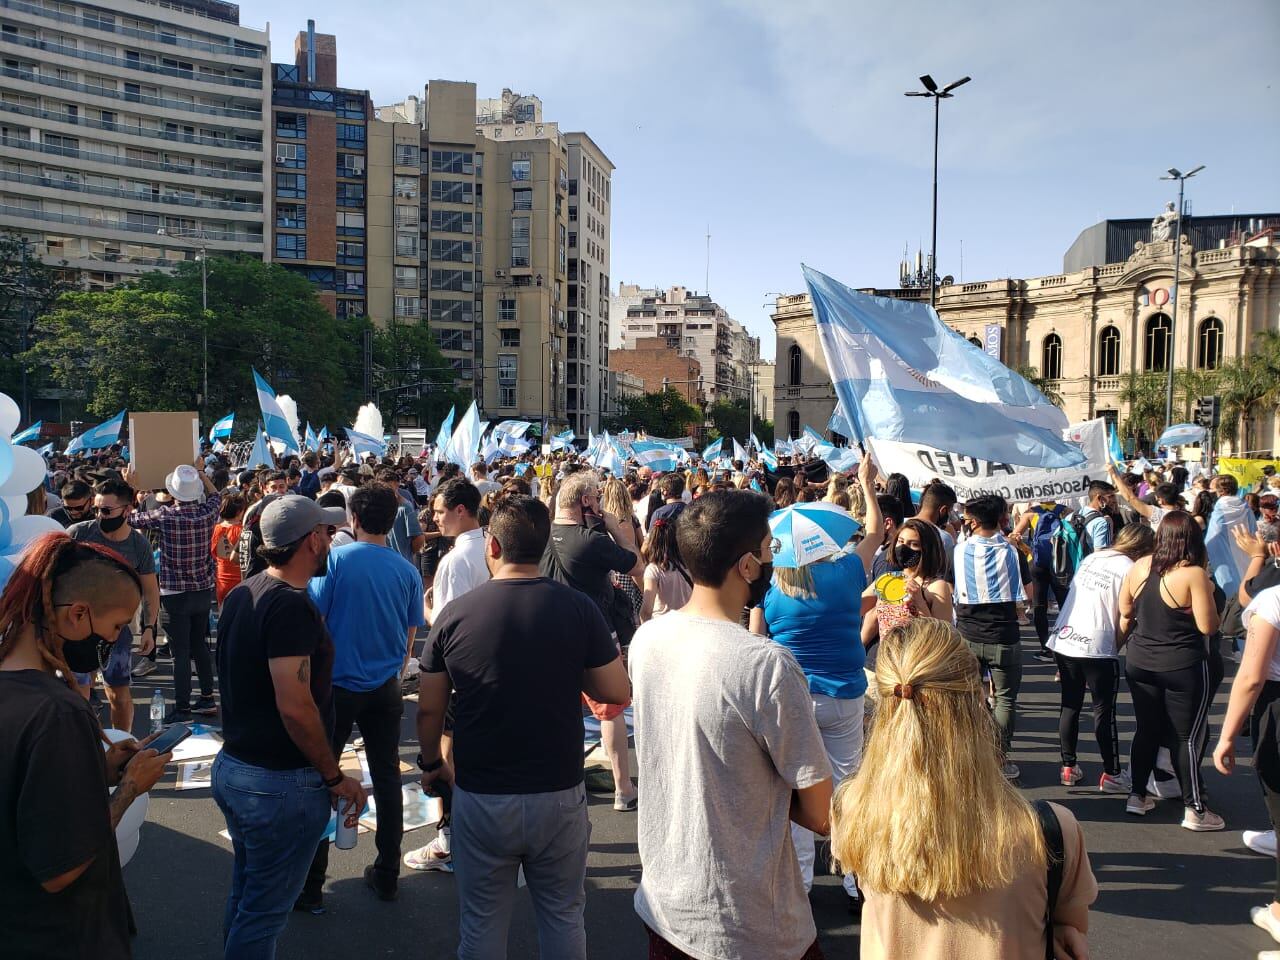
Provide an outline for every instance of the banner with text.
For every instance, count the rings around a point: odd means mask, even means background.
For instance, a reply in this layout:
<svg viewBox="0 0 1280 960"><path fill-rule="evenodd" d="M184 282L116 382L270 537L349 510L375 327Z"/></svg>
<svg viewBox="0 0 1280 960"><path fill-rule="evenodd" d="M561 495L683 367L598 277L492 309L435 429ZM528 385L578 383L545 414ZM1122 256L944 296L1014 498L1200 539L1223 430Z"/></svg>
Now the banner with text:
<svg viewBox="0 0 1280 960"><path fill-rule="evenodd" d="M1080 445L1087 458L1085 463L1077 467L1048 470L979 459L923 445L877 439L868 441L882 474L903 473L913 489L921 489L936 477L954 488L961 503L982 495L1000 495L1010 502L1048 500L1068 500L1085 496L1090 480L1107 478L1107 437L1105 420L1097 419L1068 426L1062 438Z"/></svg>
<svg viewBox="0 0 1280 960"><path fill-rule="evenodd" d="M1219 471L1234 477L1243 491L1253 487L1253 492L1259 492L1264 477L1263 467L1270 466L1280 473L1280 460L1252 459L1221 457L1217 460Z"/></svg>

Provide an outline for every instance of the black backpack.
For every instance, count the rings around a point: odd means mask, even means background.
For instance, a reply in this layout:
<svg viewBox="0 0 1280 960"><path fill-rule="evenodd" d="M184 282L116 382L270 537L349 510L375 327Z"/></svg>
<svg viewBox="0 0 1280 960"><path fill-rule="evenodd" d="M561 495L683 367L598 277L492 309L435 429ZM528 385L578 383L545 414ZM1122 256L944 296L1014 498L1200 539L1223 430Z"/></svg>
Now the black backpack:
<svg viewBox="0 0 1280 960"><path fill-rule="evenodd" d="M1039 820L1046 847L1047 857L1047 902L1045 918L1046 940L1046 960L1054 960L1053 915L1060 892L1064 875L1065 859L1064 840L1060 823L1055 813L1047 801L1037 800L1033 804Z"/></svg>
<svg viewBox="0 0 1280 960"><path fill-rule="evenodd" d="M247 579L265 570L267 566L266 562L257 555L257 548L263 545L260 524L262 512L268 504L279 498L279 494L268 494L249 508L244 517L238 548L239 561L242 579Z"/></svg>

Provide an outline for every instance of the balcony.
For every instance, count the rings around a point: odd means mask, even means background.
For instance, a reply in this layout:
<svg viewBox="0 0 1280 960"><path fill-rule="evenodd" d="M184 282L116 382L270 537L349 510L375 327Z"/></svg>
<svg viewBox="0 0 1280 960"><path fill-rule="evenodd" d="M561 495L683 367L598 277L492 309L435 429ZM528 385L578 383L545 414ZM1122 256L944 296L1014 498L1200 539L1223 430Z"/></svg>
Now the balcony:
<svg viewBox="0 0 1280 960"><path fill-rule="evenodd" d="M154 237L158 228L157 223L147 223L125 220L111 220L104 218L94 218L45 212L41 210L0 204L0 215L30 219L42 222L49 222L93 226L101 229L140 233ZM261 245L263 240L262 234L243 233L232 231L205 231L202 235L203 239L214 241L233 242Z"/></svg>
<svg viewBox="0 0 1280 960"><path fill-rule="evenodd" d="M252 172L226 171L202 167L143 160L136 160L50 144L40 143L22 138L0 137L1 146L113 165L193 176L253 182L260 185L262 181L261 174Z"/></svg>
<svg viewBox="0 0 1280 960"><path fill-rule="evenodd" d="M128 58L120 58L57 43L5 33L0 38L5 42L54 54L149 74L167 76L196 82L258 90L262 89L261 81L207 74L156 64L152 64Z"/></svg>
<svg viewBox="0 0 1280 960"><path fill-rule="evenodd" d="M64 80L25 69L5 67L0 70L0 76L82 93L109 99L142 104L173 110L216 116L239 118L261 122L262 116L261 110L209 106L147 95L123 93L116 89Z"/></svg>
<svg viewBox="0 0 1280 960"><path fill-rule="evenodd" d="M260 212L264 209L262 203L256 203L216 200L182 196L175 194L145 193L127 190L90 186L69 178L62 179L45 176L39 177L0 170L0 182L11 182L52 189L70 191L92 195L118 198L147 203L165 204L215 210L250 212Z"/></svg>
<svg viewBox="0 0 1280 960"><path fill-rule="evenodd" d="M193 134L182 134L155 128L150 128L97 120L77 115L36 109L0 100L0 111L61 123L123 134L225 149L262 152L262 142L238 138L212 137Z"/></svg>

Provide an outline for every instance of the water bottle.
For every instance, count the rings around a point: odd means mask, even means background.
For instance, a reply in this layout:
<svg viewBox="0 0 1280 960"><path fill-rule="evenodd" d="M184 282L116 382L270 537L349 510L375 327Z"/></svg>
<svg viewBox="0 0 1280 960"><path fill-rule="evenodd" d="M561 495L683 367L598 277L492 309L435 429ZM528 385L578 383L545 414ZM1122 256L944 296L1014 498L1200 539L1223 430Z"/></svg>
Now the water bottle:
<svg viewBox="0 0 1280 960"><path fill-rule="evenodd" d="M150 712L150 729L152 733L158 732L162 730L165 713L165 699L161 690L158 687L154 692L151 699Z"/></svg>

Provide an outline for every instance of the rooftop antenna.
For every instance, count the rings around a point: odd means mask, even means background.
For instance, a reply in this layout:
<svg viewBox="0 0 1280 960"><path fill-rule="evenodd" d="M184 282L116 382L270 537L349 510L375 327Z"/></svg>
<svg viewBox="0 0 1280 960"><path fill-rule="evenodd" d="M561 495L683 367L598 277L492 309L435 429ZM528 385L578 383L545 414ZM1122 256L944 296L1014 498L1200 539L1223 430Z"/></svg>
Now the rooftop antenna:
<svg viewBox="0 0 1280 960"><path fill-rule="evenodd" d="M963 240L960 240L960 265L959 263L960 282L963 286L964 282L964 263Z"/></svg>
<svg viewBox="0 0 1280 960"><path fill-rule="evenodd" d="M705 282L704 291L709 298L709 280L710 260L711 236L708 222L706 237L706 263Z"/></svg>

